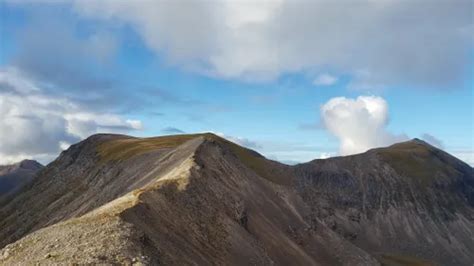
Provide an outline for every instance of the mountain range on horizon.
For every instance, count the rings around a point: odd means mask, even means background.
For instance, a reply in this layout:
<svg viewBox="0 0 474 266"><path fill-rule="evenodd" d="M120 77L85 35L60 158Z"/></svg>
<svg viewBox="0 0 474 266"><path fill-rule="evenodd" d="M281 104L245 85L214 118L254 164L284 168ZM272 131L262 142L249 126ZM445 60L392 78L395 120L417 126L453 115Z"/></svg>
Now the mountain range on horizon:
<svg viewBox="0 0 474 266"><path fill-rule="evenodd" d="M295 165L288 165L267 159L258 153L210 133L146 138L109 134L97 134L71 146L56 159L45 167L31 161L20 164L31 171L7 197L0 197L0 265L43 264L210 265L470 265L474 262L474 171L472 167L451 155L423 141L416 139L354 155L315 160ZM0 168L0 185L2 180L4 168Z"/></svg>
<svg viewBox="0 0 474 266"><path fill-rule="evenodd" d="M5 165L0 165L0 198L5 196L10 193L13 193L31 181L36 173L44 167L43 165L38 162L34 160L28 160L26 159L19 162L13 164Z"/></svg>

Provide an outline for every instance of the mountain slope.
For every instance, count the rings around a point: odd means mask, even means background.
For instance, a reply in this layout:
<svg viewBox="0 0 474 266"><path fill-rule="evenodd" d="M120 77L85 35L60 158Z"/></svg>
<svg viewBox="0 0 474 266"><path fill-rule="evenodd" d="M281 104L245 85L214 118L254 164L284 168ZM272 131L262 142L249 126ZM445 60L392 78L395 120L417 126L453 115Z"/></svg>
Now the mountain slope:
<svg viewBox="0 0 474 266"><path fill-rule="evenodd" d="M412 141L396 144L387 148L374 149L362 154L316 161L296 166L298 190L307 204L312 208L314 214L326 224L358 246L372 253L391 257L400 255L414 257L447 265L468 265L474 263L474 174L472 168L454 157L418 139Z"/></svg>
<svg viewBox="0 0 474 266"><path fill-rule="evenodd" d="M175 148L170 145L161 147L157 145L154 150L148 150L147 146L141 148L140 139L119 135L95 135L80 143L73 145L56 160L47 166L23 192L8 202L3 202L0 211L0 229L0 245L2 246L30 232L51 224L84 214L131 191L140 187L155 178L154 173L157 164L172 168L174 163L179 162L179 158L174 158L167 160L166 156ZM120 155L120 151L126 150L134 151L134 156ZM151 139L149 143L155 143ZM126 149L127 144L130 148Z"/></svg>
<svg viewBox="0 0 474 266"><path fill-rule="evenodd" d="M382 149L375 149L363 154L315 161L295 166L289 166L268 160L259 154L211 134L197 134L142 139L119 135L96 135L71 147L52 163L25 189L14 198L5 202L0 211L0 264L33 263L92 263L199 264L346 265L377 265L381 262L390 265L431 262L441 264L471 265L474 260L473 186L473 169L445 153L417 140Z"/></svg>
<svg viewBox="0 0 474 266"><path fill-rule="evenodd" d="M23 160L23 161L10 165L0 165L0 197L5 195L8 193L13 193L19 189L26 184L30 182L36 173L44 167L41 164L35 161L31 160Z"/></svg>
<svg viewBox="0 0 474 266"><path fill-rule="evenodd" d="M292 188L283 186L261 177L239 159L238 154L250 165L264 171L267 166L257 163L262 157L254 152L244 149L212 135L202 135L189 138L184 135L175 148L167 148L167 152L155 150L145 156L156 158L147 162L158 166L145 169L142 163L140 174L133 180L140 180L140 186L123 186L119 197L92 211L87 203L82 203L84 215L76 209L75 201L63 201L59 210L47 210L42 215L50 218L37 218L33 226L42 227L60 220L65 221L37 231L3 249L3 264L27 262L52 263L129 263L136 261L153 264L287 264L292 263L314 265L340 264L369 265L378 263L373 257L350 243L318 222L305 220L306 207ZM99 155L96 161L105 165L117 163L131 165L130 160L138 160L133 156L108 157L117 153L103 153L104 141L96 144ZM74 149L89 150L83 146L97 141L100 135L72 148L54 164L56 169L77 154ZM133 141L122 137L114 136L114 147L118 142ZM104 196L89 194L93 199L99 205ZM68 183L77 178L63 175L59 177ZM125 155L133 152L122 148L118 149ZM82 165L81 151L75 160ZM24 209L28 216L38 212ZM12 200L10 208L19 207ZM37 198L31 195L23 200ZM16 231L19 238L22 231ZM105 185L101 191L109 189ZM144 154L137 157L145 159ZM116 180L110 180L117 186ZM147 140L149 145L154 140ZM89 178L84 175L81 180Z"/></svg>

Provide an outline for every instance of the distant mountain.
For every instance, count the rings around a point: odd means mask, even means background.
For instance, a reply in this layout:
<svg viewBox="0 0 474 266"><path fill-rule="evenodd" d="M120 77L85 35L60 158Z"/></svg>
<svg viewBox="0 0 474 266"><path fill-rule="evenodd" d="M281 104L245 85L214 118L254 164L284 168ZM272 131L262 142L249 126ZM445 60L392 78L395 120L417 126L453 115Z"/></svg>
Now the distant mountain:
<svg viewBox="0 0 474 266"><path fill-rule="evenodd" d="M43 168L43 165L33 160L24 160L15 164L7 165L0 165L0 197L5 194L14 192L32 180L32 179L37 172Z"/></svg>
<svg viewBox="0 0 474 266"><path fill-rule="evenodd" d="M256 152L242 147L212 134L183 135L151 138L136 138L120 135L99 134L72 146L44 169L26 187L4 202L0 210L0 264L104 264L227 265L471 265L474 261L474 173L472 168L454 157L419 140L414 140L352 156L332 158L291 166L268 160Z"/></svg>
<svg viewBox="0 0 474 266"><path fill-rule="evenodd" d="M416 139L408 142L396 144L387 148L374 149L362 154L314 161L296 166L298 191L315 216L332 229L359 247L373 254L380 254L382 259L395 261L404 260L410 261L416 258L421 258L434 264L449 265L472 265L474 261L474 172L470 166L450 155L420 140Z"/></svg>

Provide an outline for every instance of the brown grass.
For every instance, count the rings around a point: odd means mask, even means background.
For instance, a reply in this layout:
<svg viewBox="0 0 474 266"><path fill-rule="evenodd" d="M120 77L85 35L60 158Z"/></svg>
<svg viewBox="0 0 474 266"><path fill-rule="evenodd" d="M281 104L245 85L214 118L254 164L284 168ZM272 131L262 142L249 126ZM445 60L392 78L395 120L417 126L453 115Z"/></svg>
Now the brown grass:
<svg viewBox="0 0 474 266"><path fill-rule="evenodd" d="M183 135L167 136L147 138L133 138L107 141L97 146L97 150L102 162L127 160L132 157L156 150L170 148L174 148L200 135L201 134L194 134L190 135Z"/></svg>
<svg viewBox="0 0 474 266"><path fill-rule="evenodd" d="M180 135L145 138L132 138L107 141L97 146L97 151L100 157L100 162L103 163L111 161L121 161L143 154L161 149L165 149L174 148L194 138L201 136L209 140L219 142L230 148L232 152L240 159L242 163L259 175L266 179L279 184L287 184L289 179L289 178L270 172L271 168L267 159L254 151L240 146L223 138L211 133L205 133L201 134L196 134Z"/></svg>
<svg viewBox="0 0 474 266"><path fill-rule="evenodd" d="M452 176L456 174L456 171L440 160L429 147L415 143L400 143L387 148L385 148L378 150L378 154L387 162L391 164L395 171L400 174L408 177L415 178L421 185L425 186L430 184L434 181L436 177L441 175L448 176Z"/></svg>

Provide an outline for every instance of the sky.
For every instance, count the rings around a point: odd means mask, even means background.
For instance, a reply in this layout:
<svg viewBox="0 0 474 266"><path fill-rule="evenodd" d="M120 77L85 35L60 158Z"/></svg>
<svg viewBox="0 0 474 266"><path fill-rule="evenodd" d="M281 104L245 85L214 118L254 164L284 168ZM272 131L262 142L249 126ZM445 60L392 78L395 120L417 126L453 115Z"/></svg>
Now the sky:
<svg viewBox="0 0 474 266"><path fill-rule="evenodd" d="M0 0L0 165L30 158L47 164L70 145L97 133L121 133L140 137L201 132L212 132L263 154L268 158L290 164L335 156L354 154L419 137L474 166L474 35L473 0L420 0L406 1L384 0L295 1L289 0L254 1L235 0L131 1L22 1Z"/></svg>

